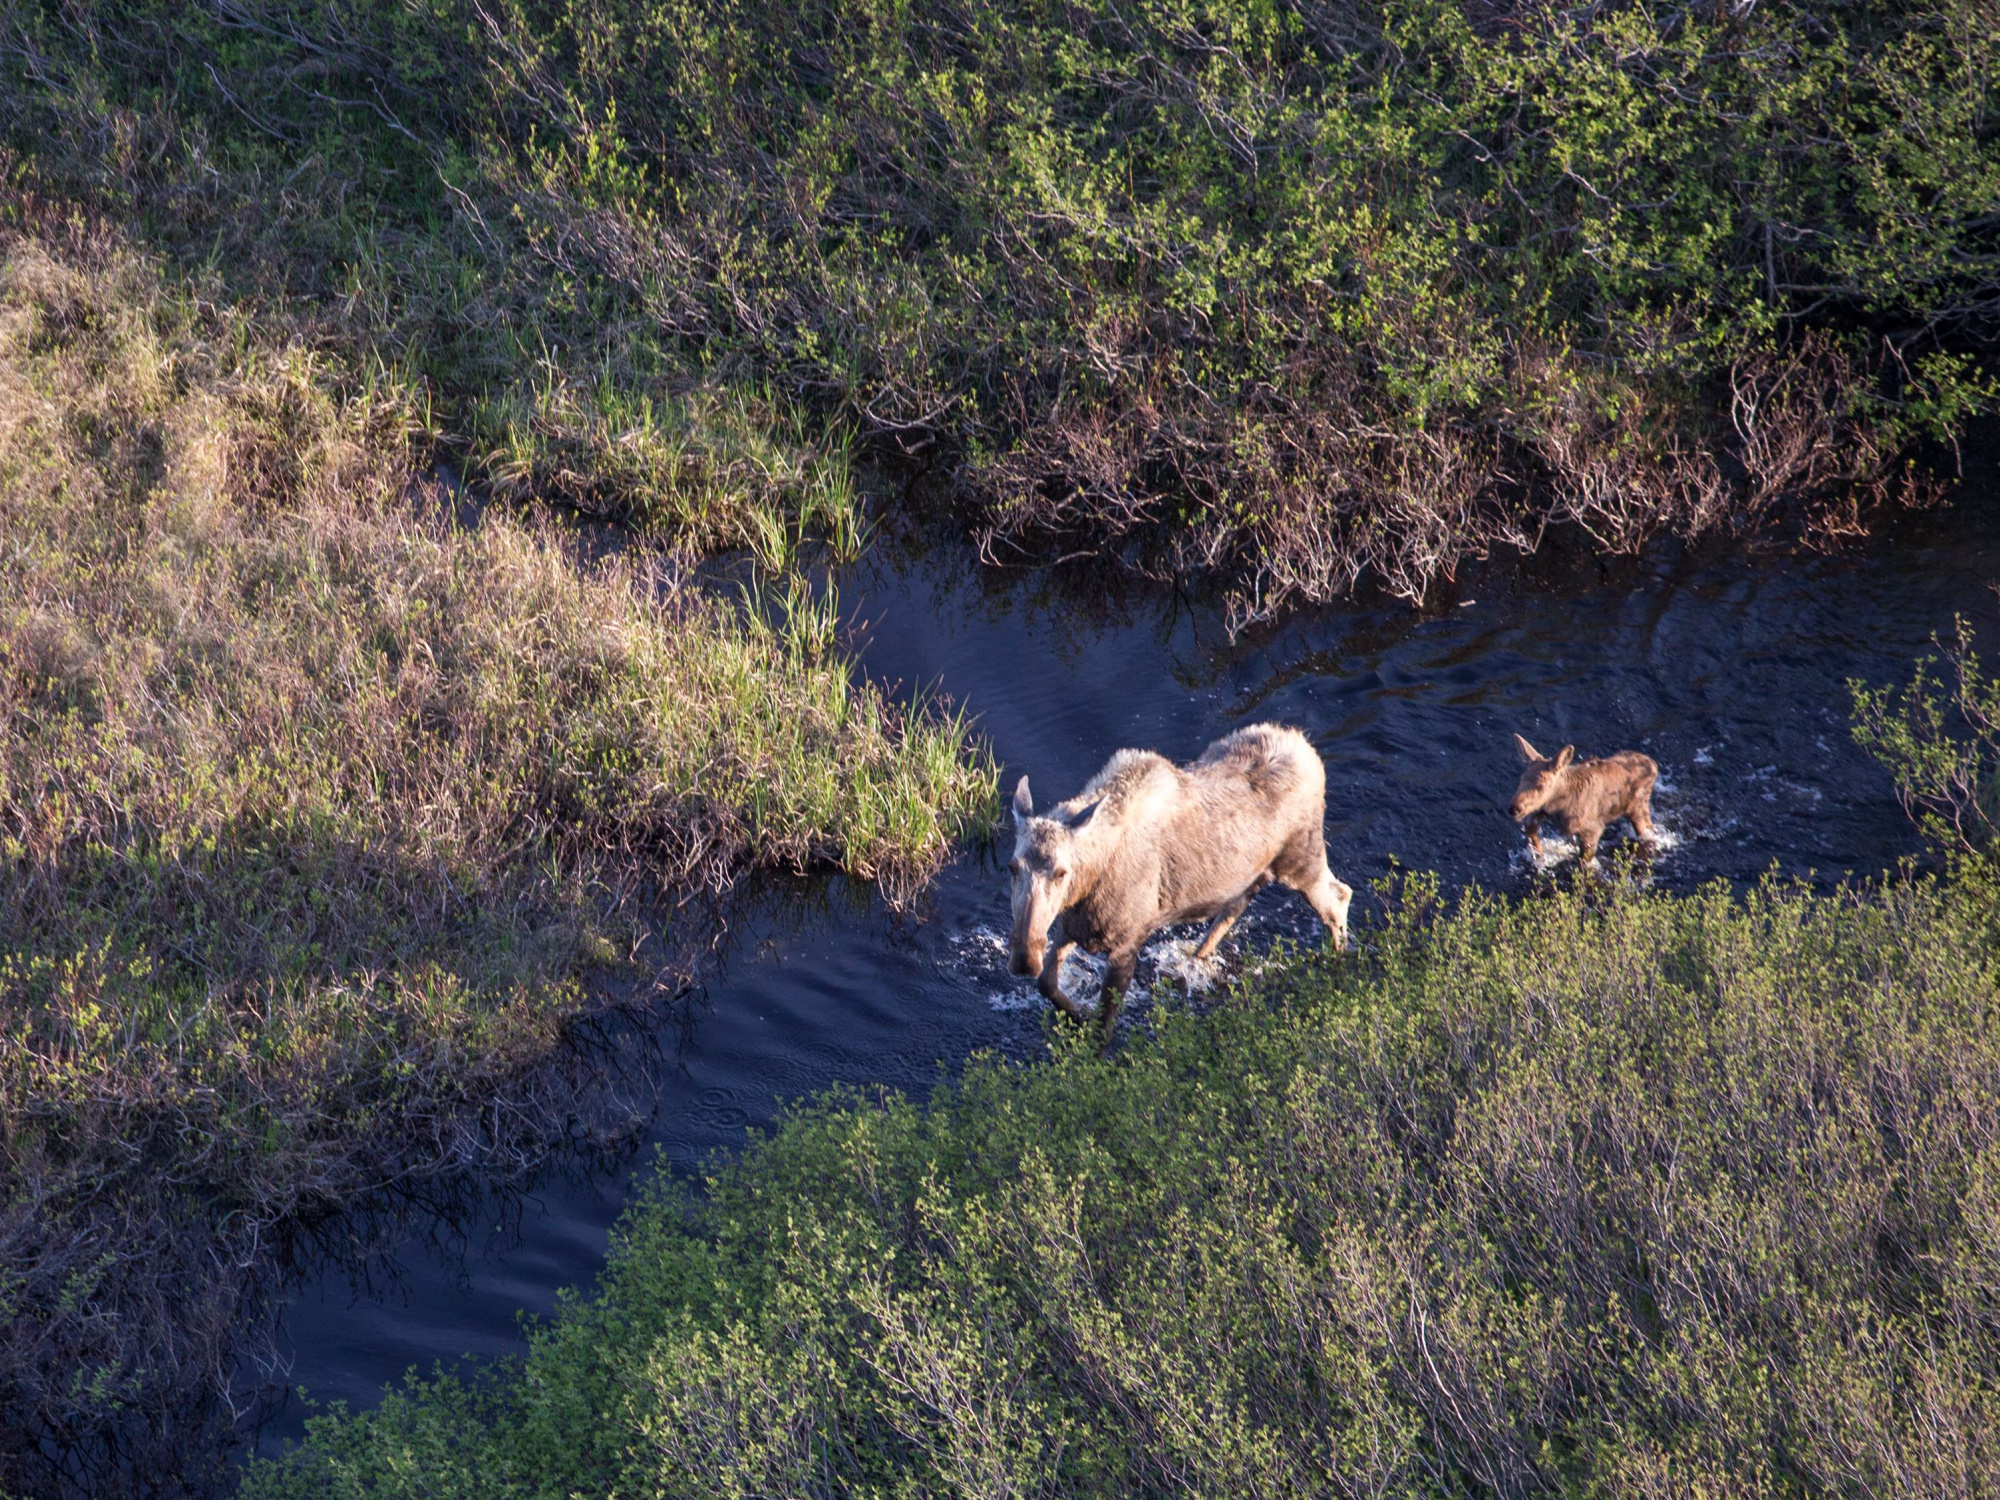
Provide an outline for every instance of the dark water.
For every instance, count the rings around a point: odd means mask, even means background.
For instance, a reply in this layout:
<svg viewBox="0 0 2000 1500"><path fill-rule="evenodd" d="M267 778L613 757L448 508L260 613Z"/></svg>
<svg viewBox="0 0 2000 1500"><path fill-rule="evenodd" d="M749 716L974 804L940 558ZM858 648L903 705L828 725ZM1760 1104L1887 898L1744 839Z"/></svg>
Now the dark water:
<svg viewBox="0 0 2000 1500"><path fill-rule="evenodd" d="M1183 759L1232 726L1271 718L1306 728L1328 762L1330 862L1357 889L1400 862L1463 881L1526 890L1534 879L1501 807L1517 774L1509 734L1519 730L1547 752L1573 742L1584 755L1641 747L1663 768L1654 814L1672 839L1655 877L1672 888L1778 869L1825 879L1886 869L1919 848L1885 774L1850 742L1846 680L1897 681L1958 612L1990 628L2000 620L2000 489L1987 458L1946 511L1900 519L1844 557L1749 556L1741 549L1673 550L1607 567L1582 559L1485 566L1421 615L1391 601L1330 610L1231 643L1214 612L1105 580L974 571L962 555L864 567L839 581L865 669L878 680L944 691L972 712L1012 777L1029 771L1041 802L1069 794L1119 745L1149 746ZM894 920L863 892L833 882L750 923L678 1046L668 1038L653 1069L658 1104L645 1140L682 1171L772 1119L783 1103L840 1081L920 1091L979 1047L1029 1054L1040 1045L1040 1004L1027 982L1008 978L996 938L1008 915L1001 868L977 851L948 870L920 916ZM414 1225L366 1285L339 1271L307 1286L284 1310L281 1343L291 1357L290 1385L363 1406L409 1367L518 1350L517 1309L550 1314L563 1287L588 1286L603 1261L609 1230L653 1153L643 1150L606 1171L558 1174L535 1192L469 1220ZM1267 890L1228 947L1314 930L1298 897ZM261 1430L259 1452L298 1436L307 1407L294 1399ZM1156 943L1140 985L1176 951Z"/></svg>

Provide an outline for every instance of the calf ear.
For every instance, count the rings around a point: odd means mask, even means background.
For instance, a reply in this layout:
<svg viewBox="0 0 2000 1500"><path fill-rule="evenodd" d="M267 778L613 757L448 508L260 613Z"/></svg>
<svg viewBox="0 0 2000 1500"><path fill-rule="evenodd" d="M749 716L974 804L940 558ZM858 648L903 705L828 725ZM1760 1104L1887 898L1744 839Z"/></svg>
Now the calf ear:
<svg viewBox="0 0 2000 1500"><path fill-rule="evenodd" d="M1568 766L1573 760L1575 748L1573 744L1564 746L1556 758L1555 767L1558 771Z"/></svg>
<svg viewBox="0 0 2000 1500"><path fill-rule="evenodd" d="M1012 801L1012 813L1017 826L1032 817L1032 804L1028 778L1025 774L1018 783Z"/></svg>
<svg viewBox="0 0 2000 1500"><path fill-rule="evenodd" d="M1101 798L1068 816L1066 825L1073 831L1086 825L1101 804Z"/></svg>
<svg viewBox="0 0 2000 1500"><path fill-rule="evenodd" d="M1525 764L1539 761L1543 758L1533 745L1518 733L1513 736L1518 751Z"/></svg>

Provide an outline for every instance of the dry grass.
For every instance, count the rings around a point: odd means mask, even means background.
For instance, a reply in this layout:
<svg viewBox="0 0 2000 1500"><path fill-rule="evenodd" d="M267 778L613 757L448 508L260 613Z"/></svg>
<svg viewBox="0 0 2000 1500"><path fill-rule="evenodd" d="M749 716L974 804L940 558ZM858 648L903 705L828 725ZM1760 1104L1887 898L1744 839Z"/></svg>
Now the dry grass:
<svg viewBox="0 0 2000 1500"><path fill-rule="evenodd" d="M1499 548L1532 554L1552 527L1579 527L1602 552L1631 553L1659 535L1754 534L1784 519L1800 544L1821 549L1864 533L1873 511L1935 502L1939 481L1897 461L1903 447L1860 395L1882 374L1820 334L1807 334L1785 353L1756 352L1726 369L1728 421L1678 430L1660 421L1658 393L1567 353L1532 353L1515 364L1496 419L1411 425L1336 359L1319 359L1309 378L1320 398L1244 415L1174 392L1134 407L1070 405L966 480L988 510L980 545L995 560L1037 555L1038 538L1059 537L1080 548L1118 543L1144 573L1223 576L1233 624L1272 618L1291 605L1334 599L1370 576L1392 595L1419 604L1438 581Z"/></svg>
<svg viewBox="0 0 2000 1500"><path fill-rule="evenodd" d="M413 476L425 439L421 413L392 379L359 377L234 315L164 291L146 264L111 241L0 240L0 844L0 1421L90 1441L119 1400L158 1402L161 1382L209 1379L241 1285L279 1227L383 1182L465 1167L496 1147L533 1154L534 1112L508 1089L556 1049L566 1019L592 1003L587 979L641 943L640 898L721 891L748 868L840 867L907 894L990 804L991 770L956 718L892 706L833 649L831 608L797 594L761 615L706 597L639 556L586 564L552 527L490 513L467 526ZM667 944L706 937L694 920Z"/></svg>

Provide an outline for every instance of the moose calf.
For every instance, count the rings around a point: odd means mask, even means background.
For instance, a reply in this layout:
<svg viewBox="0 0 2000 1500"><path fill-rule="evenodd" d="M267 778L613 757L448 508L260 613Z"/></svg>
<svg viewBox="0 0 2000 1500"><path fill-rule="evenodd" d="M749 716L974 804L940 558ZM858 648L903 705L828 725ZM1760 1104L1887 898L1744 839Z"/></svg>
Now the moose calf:
<svg viewBox="0 0 2000 1500"><path fill-rule="evenodd" d="M1351 889L1333 876L1327 864L1323 836L1325 776L1322 760L1301 732L1259 723L1216 740L1194 764L1179 768L1155 752L1119 749L1081 792L1038 816L1024 775L1015 790L1010 967L1015 975L1039 974L1039 991L1064 1012L1081 1021L1087 1014L1060 987L1061 961L1072 944L1109 957L1099 1019L1106 1043L1142 944L1164 925L1209 920L1196 957L1209 957L1257 890L1274 879L1306 896L1337 947L1344 947Z"/></svg>
<svg viewBox="0 0 2000 1500"><path fill-rule="evenodd" d="M1649 846L1655 842L1649 802L1658 774L1657 764L1645 754L1626 750L1598 760L1574 761L1574 745L1566 745L1554 758L1544 757L1518 733L1513 737L1524 765L1511 807L1512 818L1524 826L1530 847L1540 855L1539 825L1552 824L1578 841L1580 860L1586 865L1594 861L1600 839L1608 823L1627 817L1637 836Z"/></svg>

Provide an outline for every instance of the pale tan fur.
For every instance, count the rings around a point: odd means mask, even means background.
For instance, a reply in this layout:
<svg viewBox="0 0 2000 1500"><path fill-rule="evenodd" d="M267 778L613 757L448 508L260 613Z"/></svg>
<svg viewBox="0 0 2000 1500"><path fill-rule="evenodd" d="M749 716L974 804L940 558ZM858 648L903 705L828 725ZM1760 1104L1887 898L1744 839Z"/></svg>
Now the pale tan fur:
<svg viewBox="0 0 2000 1500"><path fill-rule="evenodd" d="M1258 888L1274 879L1306 895L1336 945L1344 948L1351 889L1331 875L1324 846L1325 775L1322 760L1302 733L1261 723L1238 730L1212 743L1196 762L1180 768L1153 752L1119 749L1081 792L1036 816L1024 776L1016 790L1011 967L1019 975L1038 974L1040 991L1065 1012L1080 1019L1086 1014L1060 987L1061 960L1072 945L1109 956L1100 1020L1107 1038L1142 944L1163 926L1198 920L1210 922L1196 956L1210 956Z"/></svg>
<svg viewBox="0 0 2000 1500"><path fill-rule="evenodd" d="M1566 746L1554 757L1544 757L1519 734L1513 737L1524 766L1511 807L1512 817L1524 826L1530 846L1540 854L1539 825L1552 824L1578 841L1580 860L1587 865L1594 860L1604 828L1621 817L1628 819L1639 838L1649 846L1655 842L1649 799L1658 776L1658 764L1641 752L1623 751L1598 760L1574 761L1574 746Z"/></svg>

